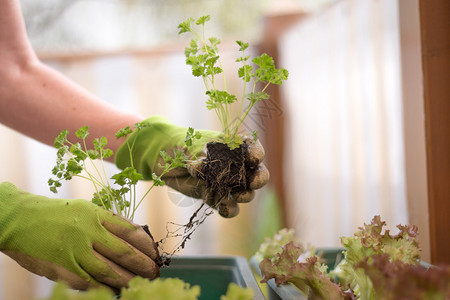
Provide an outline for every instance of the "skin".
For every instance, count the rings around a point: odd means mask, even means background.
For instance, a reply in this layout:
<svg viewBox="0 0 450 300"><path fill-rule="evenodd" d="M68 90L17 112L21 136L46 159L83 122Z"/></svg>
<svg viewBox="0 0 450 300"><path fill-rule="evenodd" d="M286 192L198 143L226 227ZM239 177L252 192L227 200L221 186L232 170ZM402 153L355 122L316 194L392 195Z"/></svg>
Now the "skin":
<svg viewBox="0 0 450 300"><path fill-rule="evenodd" d="M69 80L59 73L43 64L38 58L31 46L27 35L19 2L15 0L4 0L0 6L0 122L5 125L48 145L53 145L54 137L65 128L73 135L68 137L74 140L74 131L88 123L90 127L91 137L104 136L108 139L108 147L115 152L122 142L116 139L114 135L119 129L143 120L143 116L125 113L103 101Z"/></svg>

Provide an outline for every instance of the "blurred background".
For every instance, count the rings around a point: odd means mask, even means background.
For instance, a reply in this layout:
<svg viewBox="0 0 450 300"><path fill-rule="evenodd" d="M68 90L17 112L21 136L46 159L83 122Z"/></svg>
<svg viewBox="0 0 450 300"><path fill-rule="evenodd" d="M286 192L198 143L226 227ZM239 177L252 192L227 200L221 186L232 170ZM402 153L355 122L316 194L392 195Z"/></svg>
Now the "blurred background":
<svg viewBox="0 0 450 300"><path fill-rule="evenodd" d="M387 0L177 0L21 0L29 37L40 59L93 93L125 110L148 116L156 114L165 115L177 124L202 129L220 129L214 114L206 109L203 82L198 78L194 78L184 62L184 47L188 42L187 37L177 35L177 25L188 18L209 14L208 33L223 40L220 49L229 87L238 94L243 87L235 74L239 66L233 62L238 55L234 40L248 41L253 56L265 52L273 56L278 67L285 67L290 73L289 80L282 87L270 89L271 99L259 105L249 116L242 129L248 132L257 129L266 151L266 163L271 173L271 182L258 192L255 201L241 206L241 213L234 219L223 219L217 214L209 216L179 255L237 255L251 257L265 237L284 227L294 228L302 242L319 247L339 247L341 236L349 236L360 226L379 214L395 232L395 224L423 220L407 212L412 205L420 208L423 204L420 199L413 203L406 199L405 132L403 112L405 90L421 92L416 85L405 87L405 76L417 76L420 66L415 53L417 44L410 42L418 37L417 1ZM0 148L0 181L9 181L30 192L51 197L91 199L92 189L87 182L75 180L67 183L56 197L46 185L56 158L56 151L0 125L0 135L8 146ZM200 203L163 187L151 191L134 222L148 225L157 239L165 236L167 222L186 223ZM32 299L48 296L53 283L30 273L2 254L0 260L0 299ZM411 71L404 75L405 59ZM110 164L108 171L112 174L117 170ZM171 248L177 241L169 241L166 247ZM419 138L424 132L413 131Z"/></svg>

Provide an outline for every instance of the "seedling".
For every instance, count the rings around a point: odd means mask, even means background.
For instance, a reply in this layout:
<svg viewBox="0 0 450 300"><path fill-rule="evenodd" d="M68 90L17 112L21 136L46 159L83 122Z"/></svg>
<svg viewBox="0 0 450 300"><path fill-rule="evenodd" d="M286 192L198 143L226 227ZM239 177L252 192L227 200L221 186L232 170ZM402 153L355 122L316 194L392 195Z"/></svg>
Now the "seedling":
<svg viewBox="0 0 450 300"><path fill-rule="evenodd" d="M104 159L113 156L113 150L106 148L108 140L104 137L94 139L92 148L88 147L86 140L89 135L89 128L85 126L77 130L75 134L80 141L72 144L67 138L69 132L65 129L55 138L54 145L57 149L57 157L56 164L52 170L53 177L48 180L51 192L57 193L63 181L68 181L76 177L82 178L91 182L95 191L92 198L93 203L106 209L117 213L133 221L133 219L137 210L150 191L156 186L166 185L162 177L175 168L186 167L185 162L189 159L182 150L175 148L173 157L164 151L159 152L165 164L159 164L159 173L152 173L152 184L142 195L138 195L137 187L138 181L144 178L133 165L133 151L135 138L130 143L128 138L125 142L130 154L130 166L108 178L104 165ZM167 222L167 233L165 237L156 241L165 265L169 265L172 256L185 247L186 242L200 225L205 221L206 217L212 214L212 208L205 209L206 204L203 202L186 224L178 224L171 222ZM138 131L152 125L144 121L134 125L134 130L127 127L120 130L116 133L116 138L126 138L134 131ZM180 239L172 251L164 251L164 245L167 239ZM198 139L200 135L192 130L192 136L186 139L186 146L191 145L193 139ZM148 229L145 224L143 228L149 233ZM95 159L101 162L98 164L94 163Z"/></svg>
<svg viewBox="0 0 450 300"><path fill-rule="evenodd" d="M242 41L236 41L240 55L235 61L242 65L238 70L238 75L243 81L243 93L239 97L228 92L227 87L226 79L219 53L218 47L220 40L215 37L206 37L205 32L205 23L210 20L210 15L205 15L196 20L190 18L178 26L179 34L190 33L194 36L190 41L190 45L185 48L186 65L191 66L192 74L196 77L201 77L205 86L207 99L206 106L209 110L214 110L221 124L223 135L222 141L232 149L239 147L243 142L243 138L238 133L239 128L253 107L261 100L266 100L271 97L265 92L270 84L274 84L281 85L283 81L288 78L288 71L283 68L276 69L273 58L265 53L250 60L250 56L246 54L249 44ZM224 89L220 91L217 87L218 74L222 75ZM238 102L239 108L237 115L232 115L231 105ZM248 107L244 108L244 102L249 101ZM257 139L255 130L252 135ZM257 87L261 87L260 91Z"/></svg>
<svg viewBox="0 0 450 300"><path fill-rule="evenodd" d="M143 178L137 171L133 165L132 152L134 145L126 141L130 154L131 165L110 178L112 182L109 180L103 164L103 160L113 155L113 150L106 148L107 139L104 137L94 139L93 144L93 148L88 148L86 141L89 134L89 129L87 126L81 128L76 131L76 135L80 140L80 142L72 143L67 139L68 131L64 129L56 138L54 144L57 149L57 158L55 167L51 170L54 177L49 179L48 183L52 192L57 193L57 189L62 186L62 180L70 180L74 177L84 178L92 183L95 191L92 200L93 203L115 212L133 221L133 219L138 208L144 199L155 186L161 186L165 184L161 177L171 170L178 167L185 167L184 161L188 158L182 150L174 149L174 157L172 157L162 150L160 154L164 161L164 165L160 167L161 171L159 177L153 172L152 177L153 183L142 196L139 196L136 188L137 182ZM116 138L125 138L134 131L127 127L120 130L116 133ZM135 131L150 126L148 123L142 122L134 125ZM100 167L95 164L93 160L100 160ZM90 165L93 169L91 172Z"/></svg>
<svg viewBox="0 0 450 300"><path fill-rule="evenodd" d="M178 25L179 34L190 33L193 37L185 50L186 64L191 67L193 76L202 78L206 91L206 108L215 112L222 128L222 135L219 140L215 140L207 144L207 155L203 163L199 177L206 181L207 186L212 194L218 194L222 199L230 193L240 193L248 190L251 176L259 168L247 159L248 140L244 141L244 137L238 133L240 127L252 109L260 101L269 99L270 95L266 91L271 84L281 85L288 77L288 71L283 68L276 69L273 58L265 53L251 59L247 53L249 46L248 42L236 41L239 55L236 61L240 66L236 75L243 80L243 91L241 95L235 95L228 92L226 78L218 47L220 40L215 37L207 37L205 33L205 25L210 19L210 15L205 15L196 20L190 18ZM228 211L228 206L223 203L215 203L221 215L231 217L237 213ZM186 139L190 141L195 137L194 132L190 127ZM234 104L238 105L237 114L233 114L231 109ZM256 130L251 135L255 143L258 138ZM220 79L223 81L223 89L218 88Z"/></svg>

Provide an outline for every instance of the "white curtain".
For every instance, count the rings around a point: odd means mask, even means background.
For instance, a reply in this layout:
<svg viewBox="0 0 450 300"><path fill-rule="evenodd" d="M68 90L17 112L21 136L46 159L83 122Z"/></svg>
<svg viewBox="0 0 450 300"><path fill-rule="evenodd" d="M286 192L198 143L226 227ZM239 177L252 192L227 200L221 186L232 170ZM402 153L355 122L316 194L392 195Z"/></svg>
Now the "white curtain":
<svg viewBox="0 0 450 300"><path fill-rule="evenodd" d="M370 222L374 215L380 215L392 230L399 223L408 223L405 188L399 45L398 2L391 0L340 0L323 12L304 18L284 35L280 47L282 65L290 71L290 77L284 86L285 112L287 123L287 142L285 154L285 167L287 171L285 185L289 210L288 224L296 229L302 241L321 247L340 246L340 236L350 236L361 224Z"/></svg>

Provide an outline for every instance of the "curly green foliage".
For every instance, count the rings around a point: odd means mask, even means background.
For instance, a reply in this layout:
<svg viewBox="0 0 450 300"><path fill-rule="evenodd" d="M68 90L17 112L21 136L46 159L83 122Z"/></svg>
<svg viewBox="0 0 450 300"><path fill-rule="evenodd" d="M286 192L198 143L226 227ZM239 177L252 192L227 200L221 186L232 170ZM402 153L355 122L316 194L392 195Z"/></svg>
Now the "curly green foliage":
<svg viewBox="0 0 450 300"><path fill-rule="evenodd" d="M206 107L210 110L214 110L221 124L224 135L223 140L232 149L237 148L242 142L242 138L238 136L238 132L239 128L253 107L260 101L269 99L271 97L265 91L270 84L280 85L287 79L289 74L287 70L283 68L276 69L273 58L264 53L250 60L250 56L245 53L250 44L240 41L235 41L239 47L240 56L235 61L243 65L238 70L237 76L243 80L243 93L240 98L228 92L226 86L226 79L220 58L218 46L221 42L217 37L205 37L205 24L210 20L210 16L203 16L196 20L190 18L178 26L179 34L190 33L195 37L191 39L189 46L185 47L186 64L191 67L193 76L202 78L206 89ZM224 85L224 90L218 90L216 76L222 74ZM231 105L236 102L240 104L239 111L235 117L231 112ZM248 101L248 107L243 109L244 100ZM258 85L262 85L261 90L257 90ZM249 93L246 92L250 89Z"/></svg>
<svg viewBox="0 0 450 300"><path fill-rule="evenodd" d="M57 193L58 189L62 186L62 181L68 181L75 177L85 178L93 184L95 191L92 198L92 202L108 210L114 211L132 220L136 211L145 197L154 186L161 186L165 184L161 177L174 168L185 167L184 162L188 159L184 152L175 150L174 158L162 150L160 154L164 160L164 165L159 176L154 173L152 175L153 185L146 191L142 197L138 197L136 187L137 183L144 178L136 169L133 165L125 168L108 179L103 163L103 160L110 157L115 153L110 149L106 148L108 142L105 137L95 138L91 147L88 147L86 140L89 135L89 127L85 126L77 130L75 134L80 141L74 143L68 140L68 131L64 130L55 138L54 145L57 149L57 155L56 164L52 170L53 177L48 180L51 192ZM134 140L130 143L127 137L135 131L151 126L149 122L143 122L134 124L134 130L128 126L119 130L116 134L116 138L126 138L125 142L130 150L130 156L134 145ZM100 167L94 163L94 160L100 160Z"/></svg>
<svg viewBox="0 0 450 300"><path fill-rule="evenodd" d="M129 282L129 287L122 290L120 299L127 300L145 300L149 299L162 300L196 300L200 294L200 287L195 285L193 286L177 278L161 278L151 281L140 277L136 277Z"/></svg>
<svg viewBox="0 0 450 300"><path fill-rule="evenodd" d="M331 281L326 272L327 266L320 264L317 256L311 256L306 258L305 262L299 262L298 259L304 252L303 247L295 246L293 242L289 242L288 244L284 245L281 253L277 253L273 259L265 258L259 265L263 278L261 282L266 282L271 279L274 279L277 285L291 283L297 287L305 296L313 295L313 299L351 299L352 294L344 292L339 285Z"/></svg>
<svg viewBox="0 0 450 300"><path fill-rule="evenodd" d="M283 228L272 237L267 237L264 242L260 246L260 247L254 256L258 261L262 261L263 259L267 258L271 259L276 256L276 254L281 252L283 246L292 241L296 246L300 246L300 242L296 236L294 229Z"/></svg>
<svg viewBox="0 0 450 300"><path fill-rule="evenodd" d="M338 278L343 285L348 285L363 299L374 299L375 293L372 282L363 269L354 267L365 259L371 262L373 256L385 254L389 256L389 261L393 263L400 261L412 265L418 265L420 258L420 249L418 245L417 226L408 226L398 225L397 228L401 231L396 235L390 235L389 229L382 232L386 223L381 220L380 216L375 216L372 220L370 224L365 224L351 237L341 237L342 246L346 249L345 253L345 259L331 273Z"/></svg>
<svg viewBox="0 0 450 300"><path fill-rule="evenodd" d="M254 291L250 288L244 288L234 283L230 283L227 289L227 290L226 294L221 296L220 300L252 300L254 296Z"/></svg>
<svg viewBox="0 0 450 300"><path fill-rule="evenodd" d="M45 300L113 300L115 297L111 290L106 288L93 288L86 292L82 292L74 291L68 288L67 284L62 282L58 282L53 288L51 295Z"/></svg>
<svg viewBox="0 0 450 300"><path fill-rule="evenodd" d="M197 300L200 295L200 287L196 285L191 286L190 284L178 278L158 278L153 281L137 276L129 281L128 286L121 289L120 300L146 300L150 299L155 300ZM113 300L117 298L110 289L104 287L94 288L81 292L71 290L65 283L59 282L53 288L51 295L45 300ZM252 288L245 288L230 282L226 294L221 296L220 300L252 300L254 294Z"/></svg>

